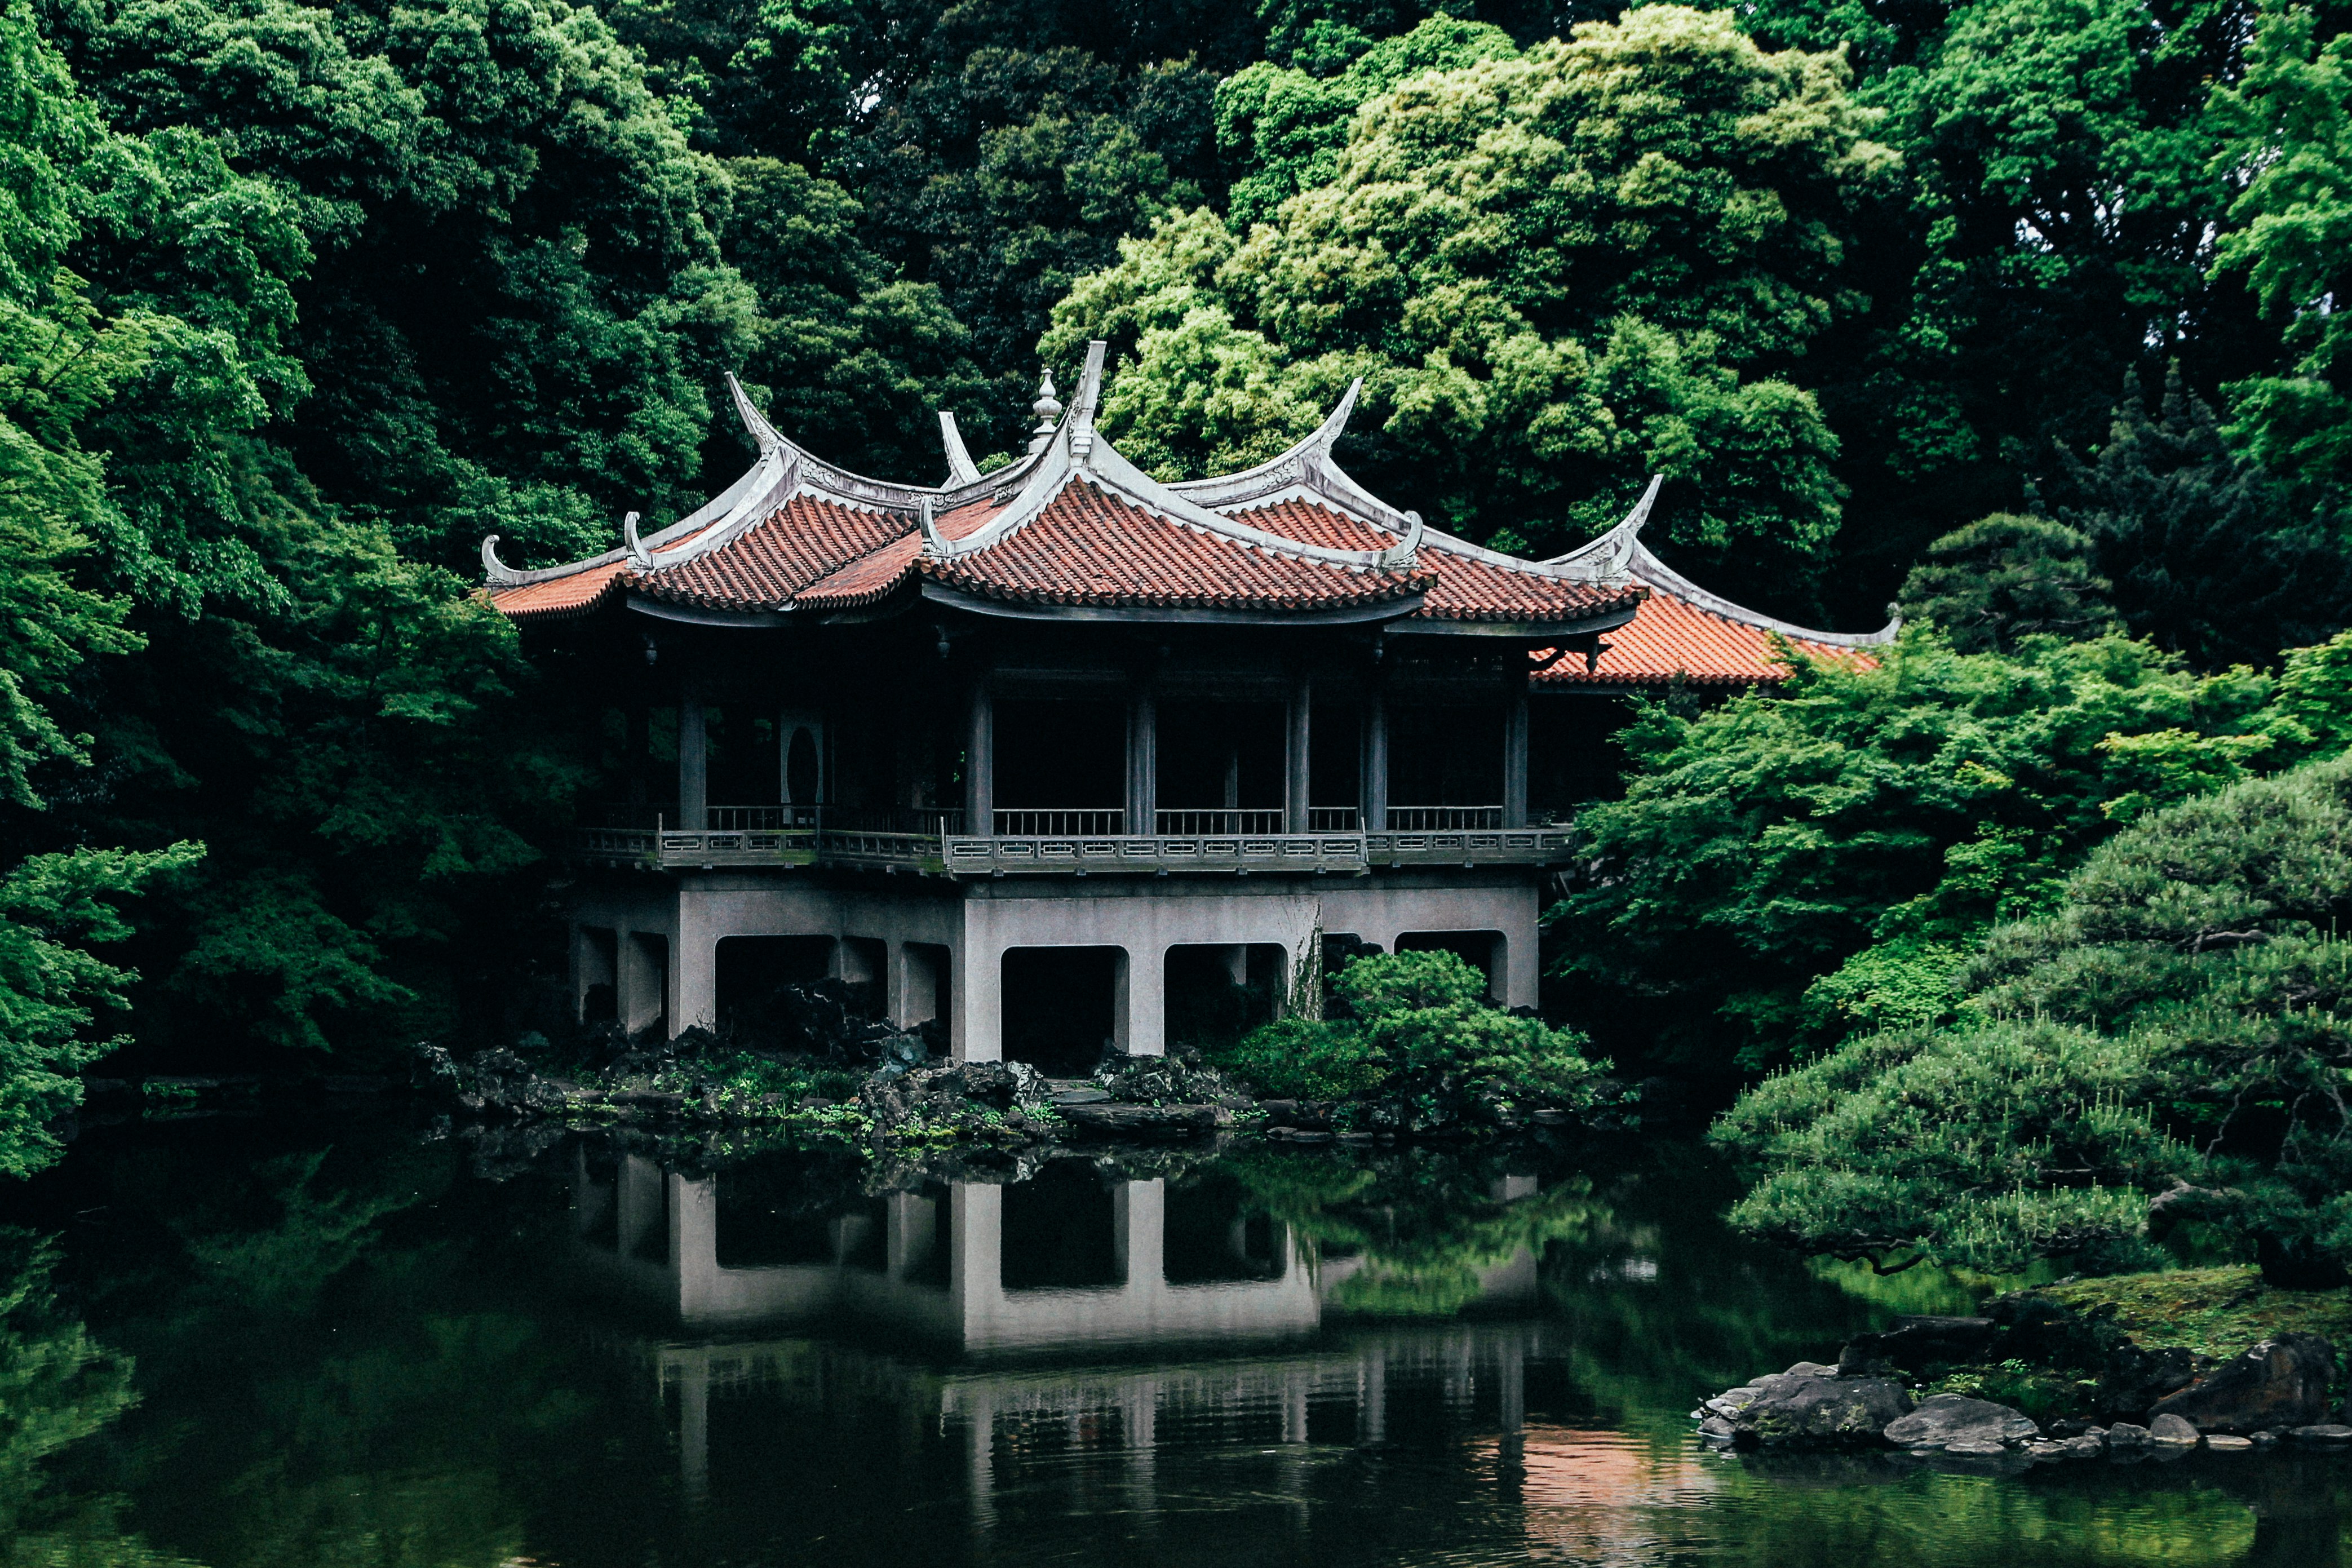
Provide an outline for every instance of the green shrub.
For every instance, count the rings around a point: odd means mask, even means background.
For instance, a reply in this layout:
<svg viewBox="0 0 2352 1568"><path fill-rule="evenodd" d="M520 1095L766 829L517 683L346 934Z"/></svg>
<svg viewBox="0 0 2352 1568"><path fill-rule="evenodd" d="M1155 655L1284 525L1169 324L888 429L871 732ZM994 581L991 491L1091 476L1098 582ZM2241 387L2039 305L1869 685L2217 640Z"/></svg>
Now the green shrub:
<svg viewBox="0 0 2352 1568"><path fill-rule="evenodd" d="M1259 1027L1232 1044L1211 1052L1213 1064L1263 1097L1322 1100L1347 1099L1375 1087L1382 1075L1370 1046L1360 1030L1298 1017L1286 1017Z"/></svg>
<svg viewBox="0 0 2352 1568"><path fill-rule="evenodd" d="M1333 984L1339 1017L1319 1022L1293 1017L1263 1026L1216 1058L1217 1063L1265 1094L1318 1099L1352 1098L1367 1103L1361 1121L1377 1127L1423 1131L1465 1120L1488 1121L1536 1109L1587 1110L1594 1104L1604 1066L1582 1056L1583 1036L1496 1007L1486 997L1486 981L1476 969L1454 953L1437 952L1365 955L1350 961Z"/></svg>

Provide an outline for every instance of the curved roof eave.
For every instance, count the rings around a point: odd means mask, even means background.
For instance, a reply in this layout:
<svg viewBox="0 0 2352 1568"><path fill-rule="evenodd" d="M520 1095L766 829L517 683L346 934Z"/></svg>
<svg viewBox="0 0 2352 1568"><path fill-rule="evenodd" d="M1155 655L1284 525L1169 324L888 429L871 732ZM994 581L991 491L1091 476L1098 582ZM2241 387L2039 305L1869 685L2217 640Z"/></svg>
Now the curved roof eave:
<svg viewBox="0 0 2352 1568"><path fill-rule="evenodd" d="M1725 618L1797 639L1832 647L1858 648L1885 646L1895 641L1903 625L1898 616L1877 631L1864 634L1837 633L1800 626L1748 608L1698 586L1672 570L1637 542L1633 545L1630 564L1633 574L1640 580Z"/></svg>

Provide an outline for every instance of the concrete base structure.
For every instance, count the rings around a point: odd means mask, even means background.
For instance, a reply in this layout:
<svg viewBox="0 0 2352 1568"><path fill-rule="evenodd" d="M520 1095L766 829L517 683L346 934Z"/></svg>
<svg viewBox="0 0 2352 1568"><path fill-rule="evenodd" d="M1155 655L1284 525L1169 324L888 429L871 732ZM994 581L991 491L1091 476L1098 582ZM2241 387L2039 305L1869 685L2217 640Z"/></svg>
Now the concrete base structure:
<svg viewBox="0 0 2352 1568"><path fill-rule="evenodd" d="M1526 874L1501 868L1489 875L1406 870L1348 878L998 879L832 877L821 871L612 875L583 883L572 912L574 1000L584 1009L594 986L613 986L614 1016L633 1032L658 1022L670 1033L719 1023L719 943L734 937L814 938L829 944L829 973L879 983L885 1016L902 1027L947 1016L950 1053L961 1061L1002 1058L1004 955L1019 949L1088 948L1113 952L1112 1043L1129 1055L1165 1053L1169 952L1179 947L1221 947L1235 973L1248 947L1278 947L1294 969L1320 963L1320 941L1345 935L1388 951L1422 944L1463 950L1486 971L1496 1001L1509 1007L1536 1003L1538 889Z"/></svg>

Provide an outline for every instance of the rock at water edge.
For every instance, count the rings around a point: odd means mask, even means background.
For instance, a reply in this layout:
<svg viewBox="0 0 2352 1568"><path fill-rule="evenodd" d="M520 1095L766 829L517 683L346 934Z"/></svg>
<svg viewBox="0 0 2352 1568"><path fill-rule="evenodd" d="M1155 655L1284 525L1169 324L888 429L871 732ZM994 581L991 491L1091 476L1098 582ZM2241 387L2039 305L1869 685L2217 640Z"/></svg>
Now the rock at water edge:
<svg viewBox="0 0 2352 1568"><path fill-rule="evenodd" d="M2165 1415L2178 1415L2200 1430L2242 1433L2265 1427L2306 1426L2325 1420L2327 1391L2335 1373L2336 1357L2330 1342L2315 1334L2287 1333L2259 1342L2221 1365L2201 1380L2157 1402L2151 1408L2151 1426Z"/></svg>
<svg viewBox="0 0 2352 1568"><path fill-rule="evenodd" d="M1883 1435L1889 1443L1906 1447L1935 1446L1949 1448L1953 1444L1988 1442L1998 1446L2028 1440L2040 1435L2037 1424L2013 1408L1958 1394L1944 1394L1924 1400L1910 1413L1886 1426Z"/></svg>
<svg viewBox="0 0 2352 1568"><path fill-rule="evenodd" d="M2194 1448L2201 1439L2198 1428L2181 1416L2165 1413L2152 1418L2148 1430L2151 1443L2159 1449L2185 1450Z"/></svg>
<svg viewBox="0 0 2352 1568"><path fill-rule="evenodd" d="M1877 1437L1891 1422L1907 1414L1912 1405L1908 1394L1892 1380L1782 1373L1732 1419L1742 1441L1767 1446L1864 1442Z"/></svg>

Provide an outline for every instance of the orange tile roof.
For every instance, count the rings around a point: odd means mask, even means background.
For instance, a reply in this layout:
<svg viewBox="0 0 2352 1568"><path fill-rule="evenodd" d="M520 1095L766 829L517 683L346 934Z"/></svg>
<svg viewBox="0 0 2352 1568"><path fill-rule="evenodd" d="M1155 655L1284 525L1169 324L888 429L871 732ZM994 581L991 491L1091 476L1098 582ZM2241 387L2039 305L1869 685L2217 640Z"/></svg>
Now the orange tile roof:
<svg viewBox="0 0 2352 1568"><path fill-rule="evenodd" d="M1601 635L1606 647L1591 671L1581 653L1570 653L1537 672L1536 680L1577 685L1663 684L1681 680L1702 684L1729 685L1776 682L1786 679L1789 669L1777 659L1770 632L1761 626L1732 618L1676 595L1671 588L1655 584L1629 624ZM1864 650L1783 634L1789 645L1810 657L1874 668L1876 656Z"/></svg>
<svg viewBox="0 0 2352 1568"><path fill-rule="evenodd" d="M1362 569L1282 553L1159 517L1080 478L1067 484L1031 522L971 555L919 562L924 575L953 588L992 599L1052 604L1191 608L1338 608L1402 597L1428 587L1432 578L1426 568L1397 571Z"/></svg>
<svg viewBox="0 0 2352 1568"><path fill-rule="evenodd" d="M1419 564L1436 575L1413 619L1472 621L1546 621L1580 618L1622 605L1627 596L1623 588L1566 580L1533 570L1517 571L1430 543L1420 549ZM1234 514L1240 521L1302 542L1349 550L1380 550L1397 543L1396 537L1318 503L1294 498L1271 505L1244 509Z"/></svg>
<svg viewBox="0 0 2352 1568"><path fill-rule="evenodd" d="M625 569L625 563L610 563L565 576L490 591L491 603L504 614L520 619L539 616L556 617L585 614L599 606Z"/></svg>

